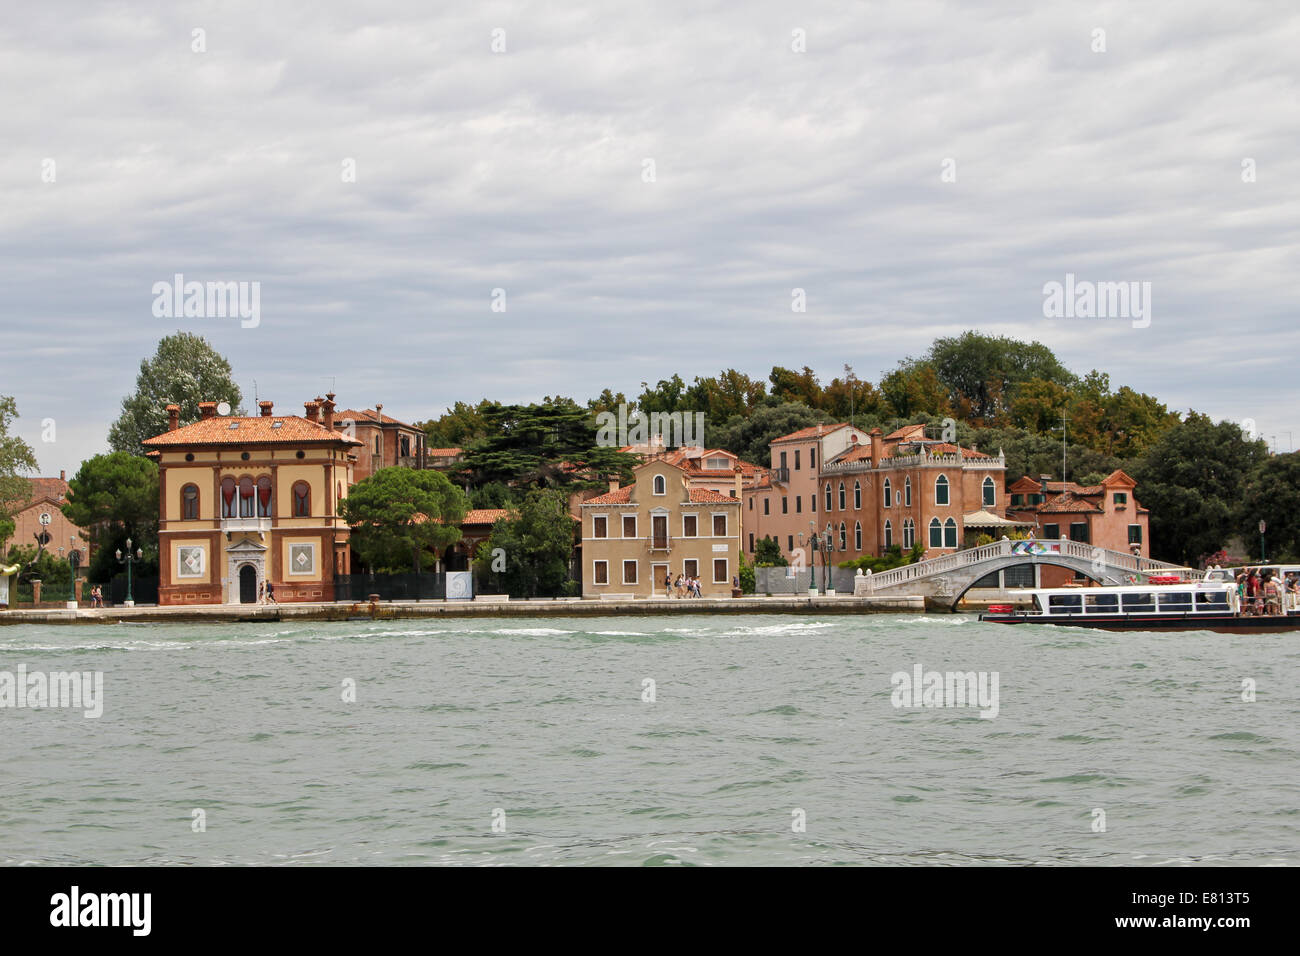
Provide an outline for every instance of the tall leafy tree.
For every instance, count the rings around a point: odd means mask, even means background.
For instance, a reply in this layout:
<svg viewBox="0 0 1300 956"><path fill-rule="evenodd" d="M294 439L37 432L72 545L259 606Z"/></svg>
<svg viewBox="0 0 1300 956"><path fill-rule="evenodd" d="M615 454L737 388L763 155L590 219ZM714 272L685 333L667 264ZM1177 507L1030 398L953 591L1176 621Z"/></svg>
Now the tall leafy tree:
<svg viewBox="0 0 1300 956"><path fill-rule="evenodd" d="M82 463L76 475L70 480L68 497L61 509L70 522L86 530L97 545L88 573L92 581L107 581L120 570L116 563L115 552L119 547L125 550L125 541L130 537L134 546L146 550L146 564L138 567L135 572L147 576L156 568L159 513L159 468L152 460L121 451L93 456Z"/></svg>
<svg viewBox="0 0 1300 956"><path fill-rule="evenodd" d="M1243 497L1248 479L1268 456L1265 441L1249 439L1236 424L1224 420L1215 424L1207 416L1192 411L1182 423L1165 431L1133 468L1132 476L1138 483L1135 496L1150 512L1151 549L1153 556L1187 564L1195 563L1201 556L1218 550L1239 530Z"/></svg>
<svg viewBox="0 0 1300 956"><path fill-rule="evenodd" d="M142 360L134 393L123 399L121 414L108 433L110 449L143 456L142 442L167 430L168 423L167 404L180 405L180 423L184 425L199 420L198 403L202 401L228 402L235 414L243 414L240 388L234 383L230 363L201 336L185 332L178 332L161 339L153 356Z"/></svg>
<svg viewBox="0 0 1300 956"><path fill-rule="evenodd" d="M942 381L933 365L925 361L908 359L899 363L898 367L884 376L880 384L880 391L898 417L910 418L919 414L945 416L953 414L953 408L949 398L949 391Z"/></svg>
<svg viewBox="0 0 1300 956"><path fill-rule="evenodd" d="M736 416L720 427L711 427L707 433L709 445L731 451L745 460L766 467L770 461L770 441L783 435L824 421L828 417L801 403L786 402L775 406L765 405L759 407L747 418Z"/></svg>
<svg viewBox="0 0 1300 956"><path fill-rule="evenodd" d="M1266 522L1264 557L1271 561L1300 558L1300 453L1271 456L1261 462L1245 482L1238 514L1237 525L1250 557L1260 560L1260 537L1257 524L1262 520Z"/></svg>
<svg viewBox="0 0 1300 956"><path fill-rule="evenodd" d="M1059 361L1050 349L1038 342L1027 343L1006 337L996 337L968 330L960 336L938 338L933 343L926 358L948 391L949 403L967 417L984 424L995 425L1006 421L1010 394L1016 384L1033 379L1039 379L1063 385L1073 384L1075 378Z"/></svg>
<svg viewBox="0 0 1300 956"><path fill-rule="evenodd" d="M597 485L617 476L622 480L630 477L635 458L616 449L598 446L594 420L589 412L568 399L549 399L540 404L522 405L490 404L483 409L486 436L471 445L466 455L465 464L476 487L496 482L519 487L560 487Z"/></svg>
<svg viewBox="0 0 1300 956"><path fill-rule="evenodd" d="M15 528L12 514L26 505L31 495L31 486L24 476L35 472L38 466L34 451L20 436L10 434L10 426L18 416L16 401L11 396L0 396L0 543L12 538Z"/></svg>
<svg viewBox="0 0 1300 956"><path fill-rule="evenodd" d="M488 575L511 596L525 598L567 596L577 591L570 570L577 525L568 511L566 495L554 489L534 489L527 494L517 516L496 523L489 539L481 545L475 559L480 574Z"/></svg>
<svg viewBox="0 0 1300 956"><path fill-rule="evenodd" d="M373 570L414 568L419 573L426 555L436 555L461 538L460 524L469 508L465 494L438 471L391 467L378 470L352 487L337 509L352 528L352 545L367 566Z"/></svg>

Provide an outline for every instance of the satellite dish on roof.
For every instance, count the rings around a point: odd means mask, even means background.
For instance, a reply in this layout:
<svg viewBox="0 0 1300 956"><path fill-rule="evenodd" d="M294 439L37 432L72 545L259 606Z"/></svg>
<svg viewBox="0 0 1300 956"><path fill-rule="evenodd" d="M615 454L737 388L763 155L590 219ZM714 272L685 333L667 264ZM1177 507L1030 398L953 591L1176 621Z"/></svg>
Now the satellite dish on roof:
<svg viewBox="0 0 1300 956"><path fill-rule="evenodd" d="M223 401L218 404L216 409L219 416L228 416L231 411L231 407L229 403Z"/></svg>

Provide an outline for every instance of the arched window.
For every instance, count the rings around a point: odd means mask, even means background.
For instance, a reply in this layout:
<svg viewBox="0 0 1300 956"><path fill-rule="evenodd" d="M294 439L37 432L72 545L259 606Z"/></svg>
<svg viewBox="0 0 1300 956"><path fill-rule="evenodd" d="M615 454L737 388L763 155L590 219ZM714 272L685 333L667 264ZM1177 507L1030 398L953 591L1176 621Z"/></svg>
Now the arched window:
<svg viewBox="0 0 1300 956"><path fill-rule="evenodd" d="M653 482L653 495L666 495L666 478L662 475L655 475Z"/></svg>
<svg viewBox="0 0 1300 956"><path fill-rule="evenodd" d="M890 507L892 502L891 479L885 478L883 485L883 501L884 507Z"/></svg>
<svg viewBox="0 0 1300 956"><path fill-rule="evenodd" d="M273 513L272 508L272 483L269 476L262 476L257 481L257 516L262 517L271 517Z"/></svg>
<svg viewBox="0 0 1300 956"><path fill-rule="evenodd" d="M929 548L940 548L943 546L942 533L942 527L938 517L932 519L929 525Z"/></svg>
<svg viewBox="0 0 1300 956"><path fill-rule="evenodd" d="M912 518L909 517L904 519L903 528L903 538L902 545L904 550L910 550L915 544L915 526Z"/></svg>
<svg viewBox="0 0 1300 956"><path fill-rule="evenodd" d="M839 526L839 550L842 552L847 550L847 530L845 522L841 522Z"/></svg>
<svg viewBox="0 0 1300 956"><path fill-rule="evenodd" d="M854 550L860 552L862 549L862 531L860 522L855 521L854 536Z"/></svg>
<svg viewBox="0 0 1300 956"><path fill-rule="evenodd" d="M991 477L986 477L983 482L982 487L983 506L990 507L996 506L997 497L995 483Z"/></svg>
<svg viewBox="0 0 1300 956"><path fill-rule="evenodd" d="M862 506L861 495L861 486L859 481L855 479L853 494L854 506L853 504L854 510L860 510Z"/></svg>
<svg viewBox="0 0 1300 956"><path fill-rule="evenodd" d="M846 489L842 480L838 486L838 504L839 510L845 510L846 506Z"/></svg>
<svg viewBox="0 0 1300 956"><path fill-rule="evenodd" d="M236 497L236 482L234 478L229 476L222 479L221 484L221 515L224 518L237 516Z"/></svg>
<svg viewBox="0 0 1300 956"><path fill-rule="evenodd" d="M949 505L949 485L948 480L945 475L941 474L937 478L935 484L935 501L936 505Z"/></svg>
<svg viewBox="0 0 1300 956"><path fill-rule="evenodd" d="M252 477L246 476L239 480L239 517L254 517L255 486Z"/></svg>
<svg viewBox="0 0 1300 956"><path fill-rule="evenodd" d="M832 508L832 485L828 482L825 486L825 509L828 513Z"/></svg>
<svg viewBox="0 0 1300 956"><path fill-rule="evenodd" d="M905 506L910 507L912 506L912 485L910 480L910 476L905 478L904 493L904 500Z"/></svg>
<svg viewBox="0 0 1300 956"><path fill-rule="evenodd" d="M948 518L944 525L944 547L953 549L957 548L958 531L956 521L952 518Z"/></svg>
<svg viewBox="0 0 1300 956"><path fill-rule="evenodd" d="M307 517L311 516L310 488L306 481L297 481L292 487L293 517Z"/></svg>
<svg viewBox="0 0 1300 956"><path fill-rule="evenodd" d="M199 492L197 486L193 484L188 484L183 487L181 492L182 504L182 520L196 520L199 516Z"/></svg>
<svg viewBox="0 0 1300 956"><path fill-rule="evenodd" d="M884 547L887 549L893 545L893 534L892 523L890 520L886 520L884 527Z"/></svg>

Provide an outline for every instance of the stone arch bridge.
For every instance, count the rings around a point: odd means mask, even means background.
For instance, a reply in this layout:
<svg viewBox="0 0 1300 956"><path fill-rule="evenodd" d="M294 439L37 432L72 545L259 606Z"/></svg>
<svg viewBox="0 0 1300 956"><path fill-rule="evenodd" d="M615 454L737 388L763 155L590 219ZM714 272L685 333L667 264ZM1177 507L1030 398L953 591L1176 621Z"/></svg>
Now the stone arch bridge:
<svg viewBox="0 0 1300 956"><path fill-rule="evenodd" d="M1148 575L1178 572L1184 579L1200 579L1205 572L1070 540L1004 540L859 578L854 593L860 593L864 585L867 595L922 595L928 607L954 609L963 596L975 583L989 574L1013 566L1045 564L1068 568L1102 584L1124 584L1142 580Z"/></svg>

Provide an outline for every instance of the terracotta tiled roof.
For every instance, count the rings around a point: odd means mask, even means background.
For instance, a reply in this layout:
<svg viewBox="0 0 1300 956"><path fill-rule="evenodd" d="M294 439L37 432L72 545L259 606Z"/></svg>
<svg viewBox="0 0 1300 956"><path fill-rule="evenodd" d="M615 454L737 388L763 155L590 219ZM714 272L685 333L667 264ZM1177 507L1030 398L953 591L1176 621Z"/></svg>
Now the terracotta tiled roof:
<svg viewBox="0 0 1300 956"><path fill-rule="evenodd" d="M1039 514L1092 513L1101 513L1102 509L1097 503L1085 500L1072 492L1065 492L1042 505L1037 509Z"/></svg>
<svg viewBox="0 0 1300 956"><path fill-rule="evenodd" d="M868 460L871 456L871 446L865 442L850 446L848 450L833 459L831 463L836 463Z"/></svg>
<svg viewBox="0 0 1300 956"><path fill-rule="evenodd" d="M627 485L610 492L591 498L581 503L584 505L623 504L629 502L633 485Z"/></svg>
<svg viewBox="0 0 1300 956"><path fill-rule="evenodd" d="M225 417L215 416L145 440L142 444L147 447L154 448L196 445L245 445L283 443L317 443L340 442L352 445L362 445L361 441L325 427L323 423L311 421L299 416L239 417L229 416Z"/></svg>
<svg viewBox="0 0 1300 956"><path fill-rule="evenodd" d="M818 437L819 433L824 436L842 428L850 427L849 423L838 423L834 424L812 426L772 439L772 443L800 440Z"/></svg>
<svg viewBox="0 0 1300 956"><path fill-rule="evenodd" d="M510 513L507 509L470 509L466 514L461 524L492 524L507 517Z"/></svg>
<svg viewBox="0 0 1300 956"><path fill-rule="evenodd" d="M463 454L463 449L458 447L448 447L446 448L430 448L426 449L426 457L456 457Z"/></svg>
<svg viewBox="0 0 1300 956"><path fill-rule="evenodd" d="M885 441L898 440L917 437L924 438L924 423L904 426L883 437Z"/></svg>
<svg viewBox="0 0 1300 956"><path fill-rule="evenodd" d="M67 499L68 485L64 479L53 477L35 477L27 479L30 486L30 497L27 504L46 499L61 502Z"/></svg>
<svg viewBox="0 0 1300 956"><path fill-rule="evenodd" d="M740 499L725 495L711 489L695 488L689 489L689 501L693 503L723 503L738 502Z"/></svg>
<svg viewBox="0 0 1300 956"><path fill-rule="evenodd" d="M396 425L416 430L414 426L378 412L374 409L356 410L352 408L334 412L336 425L341 420L350 419L357 422L379 423Z"/></svg>

